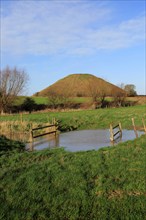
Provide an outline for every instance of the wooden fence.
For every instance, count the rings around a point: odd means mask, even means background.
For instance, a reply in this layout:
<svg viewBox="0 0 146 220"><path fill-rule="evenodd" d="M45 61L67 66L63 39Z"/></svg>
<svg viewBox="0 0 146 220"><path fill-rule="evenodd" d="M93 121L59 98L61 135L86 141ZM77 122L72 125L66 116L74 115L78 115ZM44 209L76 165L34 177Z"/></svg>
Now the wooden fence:
<svg viewBox="0 0 146 220"><path fill-rule="evenodd" d="M1 121L0 124L0 135L3 135L10 139L15 140L17 140L25 142L32 142L34 139L35 138L43 136L49 134L47 135L52 134L54 133L56 137L57 129L58 129L56 120L54 119L52 122L40 124L35 122L30 122L21 120L15 121Z"/></svg>
<svg viewBox="0 0 146 220"><path fill-rule="evenodd" d="M118 123L118 124L114 126L111 124L110 125L110 139L113 143L116 139L121 138L122 138L122 130L121 123Z"/></svg>
<svg viewBox="0 0 146 220"><path fill-rule="evenodd" d="M111 124L110 125L110 139L113 143L116 139L121 138L122 138L122 130L121 123L118 123L118 124L114 126ZM132 122L134 133L135 131L136 138L138 138L138 130L144 131L146 135L146 129L145 120L143 117L142 120L143 127L137 127L135 126L135 122L134 118L132 118Z"/></svg>
<svg viewBox="0 0 146 220"><path fill-rule="evenodd" d="M144 118L142 118L143 128L146 135L146 127Z"/></svg>
<svg viewBox="0 0 146 220"><path fill-rule="evenodd" d="M132 118L132 122L133 128L137 139L138 137L138 131L137 130L140 130L138 129L136 128L138 127L136 127L134 118ZM141 131L142 129L145 133L146 135L146 127L144 118L142 118L142 122L143 126L141 130L140 128Z"/></svg>
<svg viewBox="0 0 146 220"><path fill-rule="evenodd" d="M56 137L57 129L57 125L55 124L50 124L45 126L34 128L33 127L30 131L30 137L29 142L33 142L35 138L36 138L47 135L51 134L55 134L55 138ZM41 130L45 130L44 129L46 130L42 132L44 133L42 133L36 134L36 131ZM47 130L46 131L47 128L49 129Z"/></svg>

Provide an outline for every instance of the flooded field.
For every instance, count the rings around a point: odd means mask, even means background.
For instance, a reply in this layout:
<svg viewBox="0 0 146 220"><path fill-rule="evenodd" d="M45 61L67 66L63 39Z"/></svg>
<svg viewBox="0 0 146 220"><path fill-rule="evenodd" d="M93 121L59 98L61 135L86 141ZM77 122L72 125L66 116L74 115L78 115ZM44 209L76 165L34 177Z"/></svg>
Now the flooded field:
<svg viewBox="0 0 146 220"><path fill-rule="evenodd" d="M89 130L73 131L59 134L56 138L47 137L38 139L36 142L27 145L27 149L34 150L41 150L47 148L63 147L68 151L76 152L77 151L82 151L93 150L93 149L97 150L100 148L113 145L114 144L110 142L110 134L108 129L104 130ZM116 143L115 144L120 142L124 142L128 140L132 140L136 138L135 134L133 130L123 130L122 133L122 139L117 139ZM145 133L144 132L140 131L138 131L138 136L139 136Z"/></svg>

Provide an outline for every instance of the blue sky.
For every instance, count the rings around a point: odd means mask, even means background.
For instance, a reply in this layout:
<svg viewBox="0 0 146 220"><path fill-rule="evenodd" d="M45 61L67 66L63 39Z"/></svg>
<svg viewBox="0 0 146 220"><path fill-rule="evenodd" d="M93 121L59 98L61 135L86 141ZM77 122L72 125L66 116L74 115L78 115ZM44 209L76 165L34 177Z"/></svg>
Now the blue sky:
<svg viewBox="0 0 146 220"><path fill-rule="evenodd" d="M145 64L146 54L145 48L146 32L145 28L146 22L145 18L146 6L145 0L92 0L87 1L83 0L47 0L49 1L37 0L33 1L29 0L17 0L5 1L1 0L1 69L5 68L8 64L11 67L17 66L18 68L23 69L28 73L30 78L27 95L31 95L45 88L60 79L72 73L89 73L106 80L116 85L125 84L134 84L138 94L146 94L146 68Z"/></svg>

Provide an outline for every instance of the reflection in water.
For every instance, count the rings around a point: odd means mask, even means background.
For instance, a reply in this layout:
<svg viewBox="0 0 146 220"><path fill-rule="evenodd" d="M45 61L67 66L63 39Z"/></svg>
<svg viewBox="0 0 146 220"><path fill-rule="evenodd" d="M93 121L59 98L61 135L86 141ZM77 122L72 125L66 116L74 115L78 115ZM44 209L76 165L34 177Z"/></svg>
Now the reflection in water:
<svg viewBox="0 0 146 220"><path fill-rule="evenodd" d="M50 138L50 135L46 135L44 139L44 137L38 138L37 137L37 141L29 143L26 145L26 149L30 151L37 150L41 150L47 148L52 148L59 147L59 135L54 136L56 137L52 136Z"/></svg>
<svg viewBox="0 0 146 220"><path fill-rule="evenodd" d="M96 149L95 150L105 146L110 146L114 144L110 142L110 135L109 130L83 130L81 131L75 131L63 133L59 135L57 135L56 139L50 138L40 138L38 141L31 144L27 145L27 148L31 148L31 150L41 150L47 148L64 147L66 150L74 152L77 151L83 151ZM122 139L120 140L117 139L116 143L120 141L125 142L123 141L131 140L135 139L135 134L133 130L123 130L122 133ZM139 136L145 133L144 132L138 132Z"/></svg>

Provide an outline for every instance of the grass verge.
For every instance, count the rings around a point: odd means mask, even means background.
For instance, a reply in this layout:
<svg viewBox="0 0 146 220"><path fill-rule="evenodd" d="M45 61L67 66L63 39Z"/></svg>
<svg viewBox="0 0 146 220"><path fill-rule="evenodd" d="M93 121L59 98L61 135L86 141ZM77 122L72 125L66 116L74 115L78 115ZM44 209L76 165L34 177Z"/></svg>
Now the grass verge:
<svg viewBox="0 0 146 220"><path fill-rule="evenodd" d="M66 112L52 112L40 113L24 114L23 116L23 120L26 121L40 123L45 123L50 122L52 118L56 118L56 119L59 123L59 130L62 131L67 131L79 129L96 129L109 128L110 123L115 123L116 125L119 121L120 122L122 123L122 127L126 129L132 129L132 123L131 118L134 117L135 119L135 123L139 128L142 127L142 117L146 117L146 105L142 105L138 106L127 107L117 108L110 108L106 109L88 110L74 111ZM15 115L0 116L0 121L19 120L21 120L21 116L19 114Z"/></svg>
<svg viewBox="0 0 146 220"><path fill-rule="evenodd" d="M27 152L17 152L9 154L2 154L0 159L1 171L1 192L0 196L1 202L0 219L43 220L49 219L52 220L77 220L97 219L102 220L136 220L145 219L146 214L145 210L146 196L146 190L145 186L146 174L145 172L146 164L145 160L146 156L146 138L144 135L133 141L122 143L114 147L107 147L96 151L76 152L78 153L67 152L63 149L55 149L29 153Z"/></svg>

